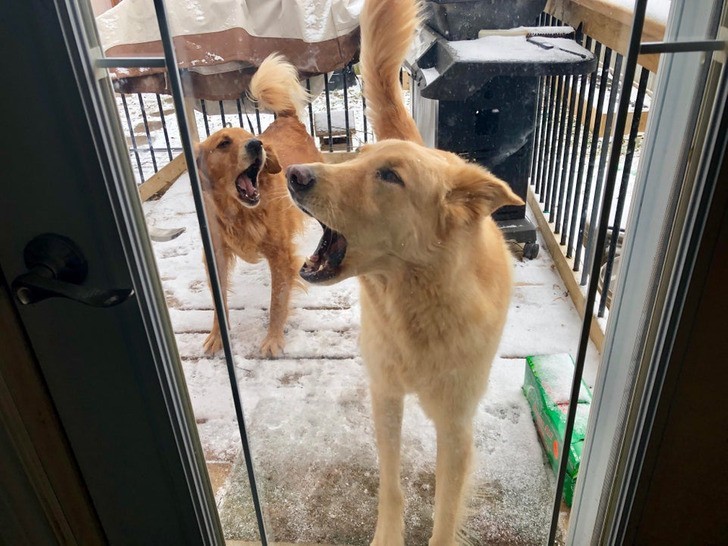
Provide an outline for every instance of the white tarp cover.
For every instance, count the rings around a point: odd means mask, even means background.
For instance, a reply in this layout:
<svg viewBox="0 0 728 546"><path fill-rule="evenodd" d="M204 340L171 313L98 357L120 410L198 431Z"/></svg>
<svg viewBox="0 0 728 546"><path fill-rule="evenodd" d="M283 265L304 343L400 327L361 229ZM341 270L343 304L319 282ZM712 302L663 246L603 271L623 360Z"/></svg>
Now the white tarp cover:
<svg viewBox="0 0 728 546"><path fill-rule="evenodd" d="M190 69L186 90L199 98L220 99L233 98L243 93L255 67L271 52L281 52L306 76L324 73L343 67L355 57L359 43L358 19L364 0L169 0L165 3L180 67ZM96 18L103 50L107 56L157 56L163 54L152 0L125 0ZM150 69L119 69L114 72L121 91L167 91L163 71Z"/></svg>
<svg viewBox="0 0 728 546"><path fill-rule="evenodd" d="M173 35L191 35L218 32L241 27L250 35L258 37L296 39L309 43L319 42L345 36L357 28L363 0L167 0L167 6L170 25ZM97 23L104 50L118 45L156 41L160 39L152 0L126 0L97 17Z"/></svg>

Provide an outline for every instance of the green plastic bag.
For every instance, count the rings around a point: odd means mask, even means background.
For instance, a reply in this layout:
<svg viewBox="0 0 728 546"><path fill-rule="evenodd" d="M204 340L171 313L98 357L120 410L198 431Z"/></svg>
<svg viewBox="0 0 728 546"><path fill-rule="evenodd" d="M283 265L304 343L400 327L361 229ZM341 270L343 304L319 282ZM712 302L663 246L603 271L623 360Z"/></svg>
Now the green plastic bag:
<svg viewBox="0 0 728 546"><path fill-rule="evenodd" d="M559 458L562 450L569 399L574 370L573 360L569 354L557 354L554 355L530 356L526 358L526 364L523 391L528 401L539 436L554 473L558 471ZM588 387L582 380L575 422L569 454L564 485L564 499L567 505L571 507L584 441L592 396Z"/></svg>

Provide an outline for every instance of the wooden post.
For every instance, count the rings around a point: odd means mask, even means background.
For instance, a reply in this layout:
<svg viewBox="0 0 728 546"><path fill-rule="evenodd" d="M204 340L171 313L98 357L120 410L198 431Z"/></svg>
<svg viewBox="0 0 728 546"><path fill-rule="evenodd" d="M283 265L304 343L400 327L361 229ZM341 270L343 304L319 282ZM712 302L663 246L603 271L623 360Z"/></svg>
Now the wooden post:
<svg viewBox="0 0 728 546"><path fill-rule="evenodd" d="M196 121L194 105L194 98L190 97L185 97L185 113L187 117L191 140L195 143L199 142L200 140Z"/></svg>

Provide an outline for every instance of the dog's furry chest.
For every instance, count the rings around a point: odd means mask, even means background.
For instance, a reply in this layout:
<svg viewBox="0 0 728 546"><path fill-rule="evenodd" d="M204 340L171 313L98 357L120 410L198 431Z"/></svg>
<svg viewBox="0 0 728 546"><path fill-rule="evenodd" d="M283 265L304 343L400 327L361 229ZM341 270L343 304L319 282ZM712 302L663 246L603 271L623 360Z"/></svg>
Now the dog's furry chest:
<svg viewBox="0 0 728 546"><path fill-rule="evenodd" d="M291 244L291 237L302 225L303 213L297 210L290 201L286 201L284 191L280 186L285 183L281 177L269 177L265 180L261 180L260 190L262 195L260 204L254 208L247 208L236 199L225 195L213 195L208 202L208 211L214 212L216 234L223 244L238 257L249 263L257 263L264 256L268 256L273 248L287 248Z"/></svg>
<svg viewBox="0 0 728 546"><path fill-rule="evenodd" d="M500 335L500 327L491 328L489 315L478 311L478 306L467 307L454 302L423 297L406 293L395 294L369 289L363 285L362 305L361 348L365 361L373 376L379 376L381 381L398 383L408 391L420 392L446 377L458 376L464 379L481 377L483 369L487 367L496 349Z"/></svg>
<svg viewBox="0 0 728 546"><path fill-rule="evenodd" d="M223 238L226 246L232 250L238 257L249 263L256 263L262 258L261 249L267 237L267 231L264 223L257 217L258 215L250 214L250 211L243 211L237 219L233 222L229 222L219 221L218 228Z"/></svg>

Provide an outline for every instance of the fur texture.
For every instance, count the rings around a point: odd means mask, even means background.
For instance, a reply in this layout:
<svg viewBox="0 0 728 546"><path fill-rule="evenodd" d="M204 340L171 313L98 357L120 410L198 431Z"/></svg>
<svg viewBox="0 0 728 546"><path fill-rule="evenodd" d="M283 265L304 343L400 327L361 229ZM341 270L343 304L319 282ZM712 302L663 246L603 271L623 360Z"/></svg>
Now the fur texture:
<svg viewBox="0 0 728 546"><path fill-rule="evenodd" d="M421 136L402 99L402 91L399 82L400 69L414 37L419 21L417 2L410 0L388 0L386 1L367 1L360 16L361 40L360 66L365 88L364 92L367 102L367 116L378 139L397 138L422 144Z"/></svg>
<svg viewBox="0 0 728 546"><path fill-rule="evenodd" d="M271 55L261 65L251 83L251 94L279 116L258 138L241 128L226 128L216 132L198 145L196 155L203 186L210 227L227 311L227 292L235 256L254 264L264 257L268 262L271 273L271 299L268 332L261 346L261 354L266 357L278 357L284 350L284 327L289 311L291 291L302 284L298 273L302 260L295 254L294 237L302 228L305 216L291 203L282 169L293 163L322 160L322 156L297 116L299 106L306 96L297 78L295 68L277 55ZM240 177L257 161L260 165L257 181L258 203L252 203L240 197ZM215 316L211 332L204 344L206 353L216 353L222 346L218 321Z"/></svg>
<svg viewBox="0 0 728 546"><path fill-rule="evenodd" d="M256 100L261 108L283 116L298 116L308 102L310 98L306 90L300 85L296 68L285 60L283 56L274 52L263 61L251 80L249 88L249 95Z"/></svg>

